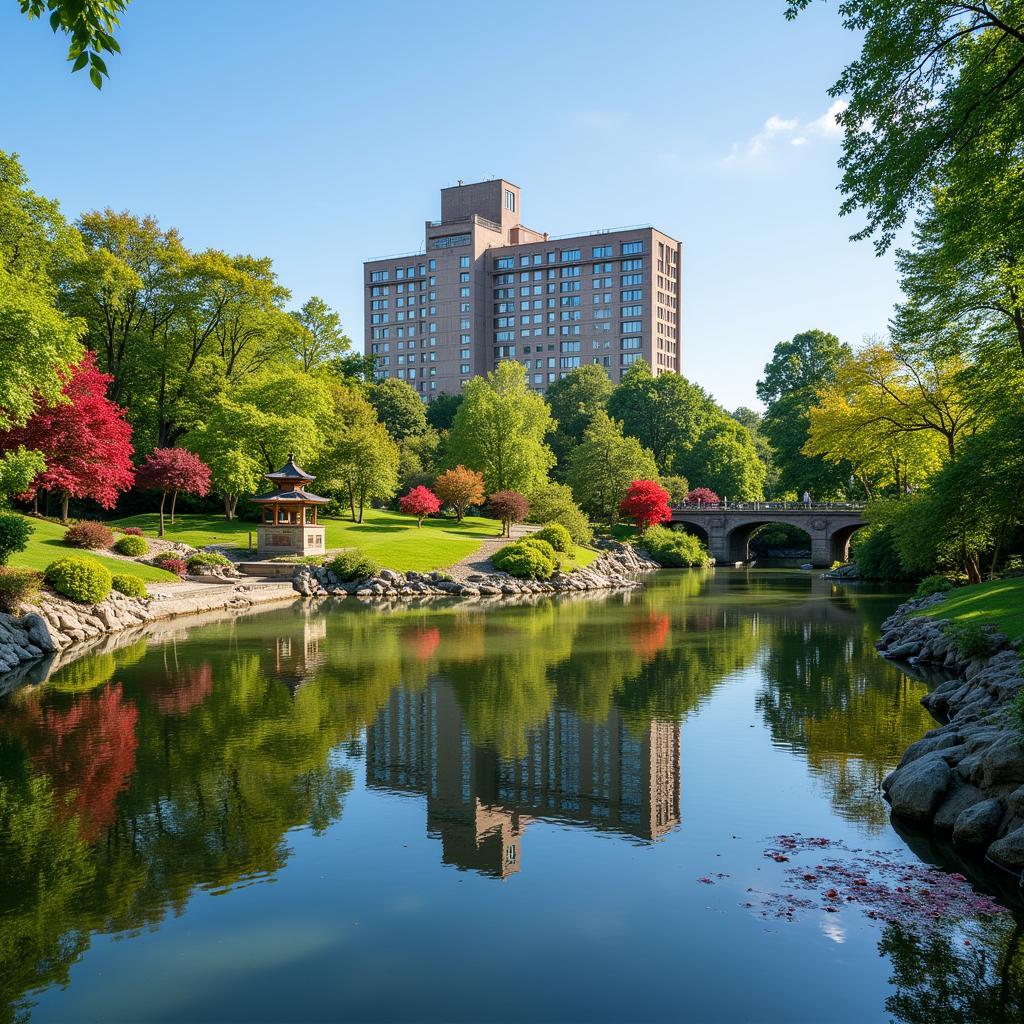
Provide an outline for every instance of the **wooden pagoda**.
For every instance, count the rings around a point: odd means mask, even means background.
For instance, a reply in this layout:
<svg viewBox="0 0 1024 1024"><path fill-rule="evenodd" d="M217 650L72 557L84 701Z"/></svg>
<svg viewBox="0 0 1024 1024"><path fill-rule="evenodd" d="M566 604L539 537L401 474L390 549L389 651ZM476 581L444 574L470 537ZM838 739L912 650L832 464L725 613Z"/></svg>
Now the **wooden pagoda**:
<svg viewBox="0 0 1024 1024"><path fill-rule="evenodd" d="M258 555L269 557L285 554L306 555L323 554L325 550L325 528L317 523L317 507L328 503L330 499L307 492L305 486L316 478L296 465L291 452L286 463L280 470L264 475L277 488L273 492L254 497L253 503L262 506L263 516L258 529Z"/></svg>

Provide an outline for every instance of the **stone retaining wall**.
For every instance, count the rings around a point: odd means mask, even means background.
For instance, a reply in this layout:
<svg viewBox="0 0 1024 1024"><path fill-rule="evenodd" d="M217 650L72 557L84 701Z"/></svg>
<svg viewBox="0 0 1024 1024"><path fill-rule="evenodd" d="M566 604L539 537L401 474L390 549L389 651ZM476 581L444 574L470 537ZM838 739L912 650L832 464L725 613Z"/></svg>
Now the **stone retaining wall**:
<svg viewBox="0 0 1024 1024"><path fill-rule="evenodd" d="M57 655L67 655L79 647L82 654L90 648L90 642L105 635L138 629L156 620L217 610L244 611L255 605L271 601L294 600L298 595L288 586L250 584L208 584L186 590L180 595L162 595L158 597L134 598L113 591L103 602L92 605L81 604L51 593L45 593L40 603L21 617L0 612L0 676L29 664ZM7 689L6 678L0 689Z"/></svg>
<svg viewBox="0 0 1024 1024"><path fill-rule="evenodd" d="M908 602L883 622L877 647L883 656L937 669L952 675L923 698L922 703L942 724L906 749L896 769L881 784L890 802L893 815L926 832L951 839L956 846L985 855L999 866L1020 872L1024 869L1024 733L1010 712L1010 704L1024 685L1020 653L1004 638L998 639L999 649L988 658L964 659L944 632L944 623L925 616L910 617L910 613L943 601L943 594Z"/></svg>
<svg viewBox="0 0 1024 1024"><path fill-rule="evenodd" d="M371 579L349 582L341 581L327 567L304 565L296 567L292 581L297 591L305 596L324 596L345 597L350 595L363 599L388 599L432 596L441 597L463 597L557 593L635 587L641 585L636 575L661 568L658 564L628 545L620 544L607 551L588 566L568 573L557 572L548 580L522 580L500 572L471 574L465 581L455 581L442 572L421 573L412 571L404 574L387 568Z"/></svg>

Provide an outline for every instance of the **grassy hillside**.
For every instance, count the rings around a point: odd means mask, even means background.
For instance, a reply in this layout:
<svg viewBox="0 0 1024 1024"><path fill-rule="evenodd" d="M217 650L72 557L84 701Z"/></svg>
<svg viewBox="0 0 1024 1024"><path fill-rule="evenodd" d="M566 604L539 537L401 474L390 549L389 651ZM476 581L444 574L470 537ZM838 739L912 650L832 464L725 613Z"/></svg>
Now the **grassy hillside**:
<svg viewBox="0 0 1024 1024"><path fill-rule="evenodd" d="M473 553L484 539L499 535L500 527L496 520L468 516L461 524L449 519L425 520L421 530L410 517L389 511L367 509L361 525L338 519L322 519L320 523L326 527L326 544L328 549L357 548L388 567L401 571L425 571L446 567ZM167 523L165 539L179 541L198 547L216 544L246 548L250 531L255 545L256 523L236 521L228 523L223 517L190 514L177 516L174 526ZM158 514L143 514L116 521L119 526L140 526L147 535L157 536Z"/></svg>
<svg viewBox="0 0 1024 1024"><path fill-rule="evenodd" d="M9 560L10 565L41 570L57 558L71 555L92 558L106 566L112 572L133 575L149 582L173 582L178 580L178 576L152 566L70 547L61 542L66 528L60 524L26 516L34 529L26 549L14 555Z"/></svg>
<svg viewBox="0 0 1024 1024"><path fill-rule="evenodd" d="M961 623L973 622L994 624L999 630L1012 639L1024 637L1024 576L967 586L952 591L942 603L923 612L930 617Z"/></svg>

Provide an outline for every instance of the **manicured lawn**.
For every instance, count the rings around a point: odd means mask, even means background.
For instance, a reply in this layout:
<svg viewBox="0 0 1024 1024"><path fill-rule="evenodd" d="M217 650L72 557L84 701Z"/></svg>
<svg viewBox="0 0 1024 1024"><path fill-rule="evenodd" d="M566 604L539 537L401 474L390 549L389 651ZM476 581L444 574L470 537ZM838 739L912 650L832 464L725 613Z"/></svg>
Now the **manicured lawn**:
<svg viewBox="0 0 1024 1024"><path fill-rule="evenodd" d="M387 567L402 571L427 571L446 567L473 553L484 539L498 535L501 527L497 521L478 517L468 517L459 523L452 519L426 519L421 530L410 517L389 511L367 509L362 525L339 519L320 519L326 530L327 549L358 548ZM174 526L167 523L165 539L180 541L198 547L216 544L246 548L250 530L255 544L257 523L236 521L229 523L221 517L189 514L177 516ZM156 536L158 524L157 514L144 514L116 521L119 526L140 526L147 535Z"/></svg>
<svg viewBox="0 0 1024 1024"><path fill-rule="evenodd" d="M577 568L585 567L592 563L601 553L597 550L589 547L577 546L575 549L575 557L570 557L563 554L559 554L559 560L562 571L570 571Z"/></svg>
<svg viewBox="0 0 1024 1024"><path fill-rule="evenodd" d="M924 610L923 615L962 623L979 622L993 623L999 630L1012 639L1024 637L1024 577L1018 577L959 588L951 592L941 604Z"/></svg>
<svg viewBox="0 0 1024 1024"><path fill-rule="evenodd" d="M14 554L9 561L9 565L42 570L51 562L63 556L76 556L92 558L106 566L111 572L132 575L150 582L176 582L179 578L173 574L149 565L99 554L65 545L62 540L66 528L60 524L26 516L34 528L28 546L24 551Z"/></svg>

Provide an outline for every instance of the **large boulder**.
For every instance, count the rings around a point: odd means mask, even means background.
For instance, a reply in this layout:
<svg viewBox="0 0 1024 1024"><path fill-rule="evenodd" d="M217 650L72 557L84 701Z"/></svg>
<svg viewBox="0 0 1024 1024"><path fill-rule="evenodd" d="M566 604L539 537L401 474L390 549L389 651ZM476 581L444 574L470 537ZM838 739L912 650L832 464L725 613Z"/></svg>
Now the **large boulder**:
<svg viewBox="0 0 1024 1024"><path fill-rule="evenodd" d="M988 847L987 856L996 862L1007 867L1018 869L1024 868L1024 827L1014 829Z"/></svg>
<svg viewBox="0 0 1024 1024"><path fill-rule="evenodd" d="M938 751L919 759L893 773L888 785L888 796L892 806L893 813L912 822L923 823L930 821L937 808L942 801L952 782L951 770Z"/></svg>
<svg viewBox="0 0 1024 1024"><path fill-rule="evenodd" d="M987 788L995 785L1024 782L1024 744L1015 736L1007 734L992 744L982 757L981 764L981 777L982 785Z"/></svg>
<svg viewBox="0 0 1024 1024"><path fill-rule="evenodd" d="M953 782L945 798L935 813L932 825L937 833L947 835L951 833L956 822L963 812L983 801L985 797L982 791L974 786L961 782L954 772Z"/></svg>
<svg viewBox="0 0 1024 1024"><path fill-rule="evenodd" d="M977 848L986 847L995 835L1002 821L1004 811L1002 803L999 799L984 800L965 810L957 817L953 830L953 840L955 844Z"/></svg>

